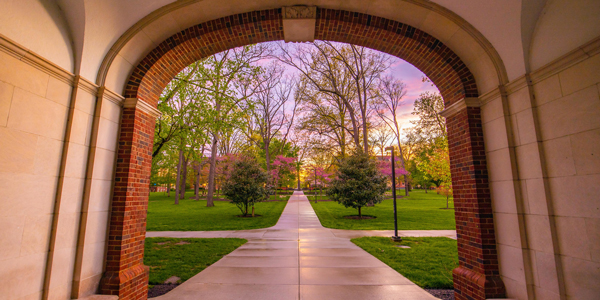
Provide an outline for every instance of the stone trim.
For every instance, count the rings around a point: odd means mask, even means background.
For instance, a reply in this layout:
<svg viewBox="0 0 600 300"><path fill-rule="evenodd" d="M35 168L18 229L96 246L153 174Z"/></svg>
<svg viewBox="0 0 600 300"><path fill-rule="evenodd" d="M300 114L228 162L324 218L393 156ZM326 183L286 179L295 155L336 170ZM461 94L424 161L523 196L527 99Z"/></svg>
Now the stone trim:
<svg viewBox="0 0 600 300"><path fill-rule="evenodd" d="M479 99L474 97L467 97L469 98L464 98L449 106L446 109L438 114L446 118L450 117L464 110L468 107L480 107L481 103Z"/></svg>
<svg viewBox="0 0 600 300"><path fill-rule="evenodd" d="M542 67L532 72L531 73L531 82L535 84L568 68L580 62L585 60L594 55L600 53L600 36L562 56Z"/></svg>
<svg viewBox="0 0 600 300"><path fill-rule="evenodd" d="M61 81L97 97L100 91L100 87L93 82L79 75L75 75L37 54L27 49L21 45L0 34L0 51L4 52L25 63ZM111 92L113 98L123 97L113 92Z"/></svg>
<svg viewBox="0 0 600 300"><path fill-rule="evenodd" d="M594 55L600 53L600 37L599 37L591 41L562 56L548 64L530 73L525 74L509 82L504 85L487 92L479 97L482 106L490 101L502 96L507 96L530 85L534 85L569 68L574 65L589 58Z"/></svg>
<svg viewBox="0 0 600 300"><path fill-rule="evenodd" d="M83 91L84 91L92 95L97 96L99 92L99 87L92 82L78 75L75 76L75 81L72 86L75 86Z"/></svg>
<svg viewBox="0 0 600 300"><path fill-rule="evenodd" d="M316 14L317 10L316 6L294 5L296 6L288 6L282 8L283 15L283 19L316 19Z"/></svg>
<svg viewBox="0 0 600 300"><path fill-rule="evenodd" d="M155 118L159 117L162 113L157 109L153 107L144 101L141 100L136 98L125 98L123 105L124 108L134 108L138 109L147 114Z"/></svg>
<svg viewBox="0 0 600 300"><path fill-rule="evenodd" d="M286 42L313 42L315 38L315 34L317 10L316 6L308 6L298 5L296 6L282 7L282 20L284 40Z"/></svg>
<svg viewBox="0 0 600 300"><path fill-rule="evenodd" d="M105 99L114 103L122 107L124 106L125 98L122 96L103 86L99 88L98 93L98 97L102 99Z"/></svg>
<svg viewBox="0 0 600 300"><path fill-rule="evenodd" d="M1 34L0 35L0 51L4 52L14 57L19 60L24 62L33 67L70 85L73 85L76 77L73 73L63 69L57 65L24 47L16 42Z"/></svg>

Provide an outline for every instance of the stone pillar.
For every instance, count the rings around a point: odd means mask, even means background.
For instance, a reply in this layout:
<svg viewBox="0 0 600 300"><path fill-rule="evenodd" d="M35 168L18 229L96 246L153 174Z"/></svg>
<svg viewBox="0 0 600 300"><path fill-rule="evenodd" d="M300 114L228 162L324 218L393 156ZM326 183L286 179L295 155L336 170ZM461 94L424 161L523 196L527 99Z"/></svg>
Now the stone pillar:
<svg viewBox="0 0 600 300"><path fill-rule="evenodd" d="M153 137L156 117L160 114L157 110L144 102L135 98L127 98L124 103L118 146L116 169L111 211L105 272L101 281L100 290L101 294L118 295L120 300L139 299L147 299L148 269L143 263L144 244L146 225L146 216L151 168Z"/></svg>
<svg viewBox="0 0 600 300"><path fill-rule="evenodd" d="M500 278L491 200L480 110L478 98L465 98L449 106L441 114L446 117L450 157L452 181L455 201L455 213L458 242L459 267L453 270L455 296L457 300L499 298L503 298L505 294L504 284Z"/></svg>

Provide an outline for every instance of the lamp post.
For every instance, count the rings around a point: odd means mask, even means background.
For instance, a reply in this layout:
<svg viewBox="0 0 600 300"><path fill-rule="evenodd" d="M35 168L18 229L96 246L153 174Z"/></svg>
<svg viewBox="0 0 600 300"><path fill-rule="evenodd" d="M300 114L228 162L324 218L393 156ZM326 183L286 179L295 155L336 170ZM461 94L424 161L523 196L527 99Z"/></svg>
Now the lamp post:
<svg viewBox="0 0 600 300"><path fill-rule="evenodd" d="M317 196L316 192L317 192L316 188L317 184L317 170L315 165L314 170L315 179L314 182L315 182L314 186L315 192L314 191L315 197L315 203L317 203L318 199L317 201Z"/></svg>
<svg viewBox="0 0 600 300"><path fill-rule="evenodd" d="M391 151L391 156L392 178L392 193L393 197L394 219L394 225L395 229L394 232L394 236L391 237L392 241L396 242L400 242L402 241L401 237L398 236L397 215L396 196L396 190L395 173L395 169L394 148L391 146L384 149L388 150L386 151Z"/></svg>

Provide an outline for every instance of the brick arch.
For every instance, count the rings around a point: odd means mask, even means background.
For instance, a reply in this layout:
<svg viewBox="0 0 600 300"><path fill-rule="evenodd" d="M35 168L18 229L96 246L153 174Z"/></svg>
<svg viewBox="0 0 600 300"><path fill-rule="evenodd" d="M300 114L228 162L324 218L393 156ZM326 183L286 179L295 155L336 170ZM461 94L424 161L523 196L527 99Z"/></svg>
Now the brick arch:
<svg viewBox="0 0 600 300"><path fill-rule="evenodd" d="M437 39L426 33L411 26L395 21L360 13L327 9L318 9L315 35L314 39L348 43L372 48L400 58L412 64L424 73L435 83L446 102L450 104L466 97L477 97L478 93L474 77L462 60L451 50ZM193 26L172 36L164 41L141 61L132 73L126 86L124 94L126 98L137 98L155 106L164 87L185 67L198 60L229 49L250 44L284 39L281 9L273 9L240 14L217 19Z"/></svg>
<svg viewBox="0 0 600 300"><path fill-rule="evenodd" d="M500 298L504 297L504 288L499 271L480 111L472 100L478 96L475 78L461 59L441 42L425 32L402 23L365 14L318 8L315 35L316 39L350 43L375 49L401 58L423 71L437 86L445 100L447 121L458 239L459 267L453 271L456 296L458 300ZM147 294L147 268L143 266L143 249L145 234L152 146L157 102L162 91L169 81L184 68L195 61L225 50L249 44L283 39L283 26L281 8L240 14L214 20L193 26L168 38L146 56L132 72L124 92L126 100L123 110L111 212L105 272L99 290L105 294L119 295L121 299L145 299Z"/></svg>

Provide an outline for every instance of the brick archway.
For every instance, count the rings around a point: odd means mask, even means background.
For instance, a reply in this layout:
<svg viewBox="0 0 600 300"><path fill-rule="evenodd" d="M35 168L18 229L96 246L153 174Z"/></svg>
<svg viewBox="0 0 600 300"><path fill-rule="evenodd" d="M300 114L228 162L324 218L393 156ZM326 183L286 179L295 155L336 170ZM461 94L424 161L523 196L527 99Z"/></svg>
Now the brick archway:
<svg viewBox="0 0 600 300"><path fill-rule="evenodd" d="M478 94L475 78L464 63L456 54L437 39L418 29L395 21L353 12L317 8L315 39L349 43L369 47L404 59L425 73L437 86L445 100L448 131L458 237L459 267L453 271L457 299L477 299L504 297L504 286L499 275L496 246L480 112L476 99ZM147 268L143 266L143 253L154 125L153 111L157 105L160 94L169 81L186 66L202 58L238 46L283 39L282 9L272 9L235 15L196 25L176 34L164 41L141 61L130 76L124 94L126 99L123 111L115 179L105 272L100 289L102 293L117 295L122 299L145 299L147 292Z"/></svg>

